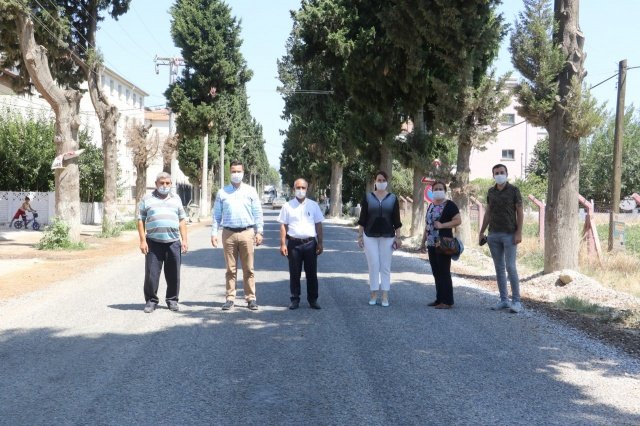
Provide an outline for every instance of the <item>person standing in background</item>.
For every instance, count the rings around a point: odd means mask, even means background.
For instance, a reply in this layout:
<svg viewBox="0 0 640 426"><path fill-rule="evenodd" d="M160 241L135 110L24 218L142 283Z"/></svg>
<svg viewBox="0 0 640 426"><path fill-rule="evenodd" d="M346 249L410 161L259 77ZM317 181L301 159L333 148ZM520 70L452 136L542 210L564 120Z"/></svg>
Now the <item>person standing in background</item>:
<svg viewBox="0 0 640 426"><path fill-rule="evenodd" d="M381 306L389 307L389 294L391 282L390 278L392 254L393 250L401 247L400 232L401 225L399 203L397 196L388 191L388 175L383 171L377 171L374 176L374 190L366 195L361 203L361 210L358 222L359 227L358 242L359 246L364 249L368 263L370 291L369 305L373 306L378 303L378 292L382 290L380 302Z"/></svg>
<svg viewBox="0 0 640 426"><path fill-rule="evenodd" d="M280 225L280 251L282 255L288 258L290 279L290 302L289 309L298 309L301 291L301 275L303 264L307 285L307 298L309 305L312 309L322 309L317 302L318 296L317 257L323 252L323 236L322 223L324 217L318 204L314 201L306 198L308 184L305 179L299 178L294 183L295 198L289 201L282 207L278 219Z"/></svg>
<svg viewBox="0 0 640 426"><path fill-rule="evenodd" d="M242 182L244 175L244 167L241 161L231 161L230 169L231 183L218 191L212 211L213 221L211 235L211 241L213 248L218 246L218 230L222 226L222 244L226 266L226 300L221 310L229 310L234 307L236 292L237 270L237 261L239 257L242 267L244 296L249 310L258 310L256 295L254 269L254 255L255 247L263 243L263 215L261 201L254 187Z"/></svg>
<svg viewBox="0 0 640 426"><path fill-rule="evenodd" d="M497 164L491 169L495 183L488 191L486 209L482 225L479 232L479 244L486 239L492 256L496 273L500 299L492 309L496 310L509 309L513 313L519 313L522 309L519 285L519 278L516 265L517 246L522 240L522 232L524 217L522 197L518 188L508 183L508 174L507 167L502 164ZM508 297L507 274L511 285L511 292L512 298L510 303ZM485 237L485 231L488 227L489 235Z"/></svg>

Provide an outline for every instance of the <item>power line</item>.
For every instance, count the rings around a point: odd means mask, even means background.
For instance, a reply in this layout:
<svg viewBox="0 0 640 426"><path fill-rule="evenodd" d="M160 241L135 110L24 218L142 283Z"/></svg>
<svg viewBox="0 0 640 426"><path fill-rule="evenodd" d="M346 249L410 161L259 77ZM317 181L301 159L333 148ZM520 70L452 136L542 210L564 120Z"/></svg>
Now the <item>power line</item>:
<svg viewBox="0 0 640 426"><path fill-rule="evenodd" d="M589 87L589 90L593 89L610 80L613 78L617 77L619 73L617 71L616 73L609 77L601 81L596 84ZM526 120L521 121L510 126L500 130L496 133L499 133L505 131L522 124L526 122ZM640 66L636 66L632 67L627 67L627 71L628 70L640 68Z"/></svg>
<svg viewBox="0 0 640 426"><path fill-rule="evenodd" d="M143 27L147 32L157 45L158 46L160 51L164 50L164 49L160 44L157 39L157 38L148 28L145 23L137 12L130 3L129 9L133 11L136 16L141 23Z"/></svg>

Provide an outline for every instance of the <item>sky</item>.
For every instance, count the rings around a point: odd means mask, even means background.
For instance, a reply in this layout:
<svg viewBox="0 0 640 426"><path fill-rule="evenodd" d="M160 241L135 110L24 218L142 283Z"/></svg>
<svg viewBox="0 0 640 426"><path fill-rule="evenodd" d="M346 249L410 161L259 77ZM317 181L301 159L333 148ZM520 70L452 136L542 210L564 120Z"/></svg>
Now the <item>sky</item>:
<svg viewBox="0 0 640 426"><path fill-rule="evenodd" d="M252 115L262 125L266 143L265 148L269 163L278 169L283 138L279 131L286 129L287 123L280 118L284 104L281 95L275 91L278 85L276 60L285 54L285 44L292 27L290 11L299 8L300 0L231 0L226 3L231 7L233 15L241 21L242 53L254 75L247 88ZM158 75L155 71L154 57L169 57L180 56L180 51L173 44L170 33L170 10L173 0L133 0L129 12L116 21L108 19L101 23L97 38L98 45L102 52L107 66L149 94L145 101L147 107L164 106L165 100L163 94L169 83L169 70L167 66L160 66ZM619 60L627 59L627 67L640 66L640 50L636 47L640 39L640 26L637 21L640 11L640 0L581 0L580 26L585 36L586 68L588 72L585 83L591 87L617 73ZM617 76L591 90L599 102L607 102L607 109L614 113L616 104ZM640 105L640 68L628 70L627 76L625 104ZM511 25L523 8L522 0L504 0L499 10ZM508 35L502 43L499 55L494 65L499 74L514 70L509 60Z"/></svg>

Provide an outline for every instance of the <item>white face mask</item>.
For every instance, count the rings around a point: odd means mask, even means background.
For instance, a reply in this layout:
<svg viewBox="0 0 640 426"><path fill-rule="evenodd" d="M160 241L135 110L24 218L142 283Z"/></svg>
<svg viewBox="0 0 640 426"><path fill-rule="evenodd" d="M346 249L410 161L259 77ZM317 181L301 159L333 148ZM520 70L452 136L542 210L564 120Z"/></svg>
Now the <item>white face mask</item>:
<svg viewBox="0 0 640 426"><path fill-rule="evenodd" d="M244 175L244 173L242 172L233 172L235 173L231 173L231 182L237 184L242 182Z"/></svg>
<svg viewBox="0 0 640 426"><path fill-rule="evenodd" d="M382 190L380 191L386 190L388 183L389 182L376 182L375 185L377 190Z"/></svg>
<svg viewBox="0 0 640 426"><path fill-rule="evenodd" d="M306 190L301 189L297 189L296 188L295 193L296 198L300 199L304 199L306 196Z"/></svg>
<svg viewBox="0 0 640 426"><path fill-rule="evenodd" d="M432 192L433 198L435 200L443 200L446 198L446 194L444 190L438 190Z"/></svg>
<svg viewBox="0 0 640 426"><path fill-rule="evenodd" d="M494 175L494 179L497 184L500 185L504 184L506 183L508 179L507 175L506 175L500 174L502 175Z"/></svg>
<svg viewBox="0 0 640 426"><path fill-rule="evenodd" d="M158 193L162 195L166 195L170 193L171 187L167 186L161 186L157 188Z"/></svg>

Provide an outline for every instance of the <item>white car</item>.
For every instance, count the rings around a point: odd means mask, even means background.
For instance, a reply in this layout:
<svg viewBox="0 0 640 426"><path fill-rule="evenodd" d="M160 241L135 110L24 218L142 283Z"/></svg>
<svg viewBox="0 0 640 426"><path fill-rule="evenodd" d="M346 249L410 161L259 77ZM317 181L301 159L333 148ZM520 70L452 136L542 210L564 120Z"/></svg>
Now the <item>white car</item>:
<svg viewBox="0 0 640 426"><path fill-rule="evenodd" d="M283 197L276 197L272 202L272 209L279 209L288 201Z"/></svg>

